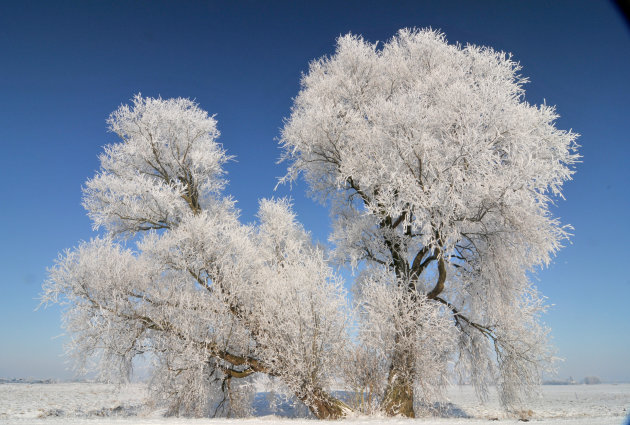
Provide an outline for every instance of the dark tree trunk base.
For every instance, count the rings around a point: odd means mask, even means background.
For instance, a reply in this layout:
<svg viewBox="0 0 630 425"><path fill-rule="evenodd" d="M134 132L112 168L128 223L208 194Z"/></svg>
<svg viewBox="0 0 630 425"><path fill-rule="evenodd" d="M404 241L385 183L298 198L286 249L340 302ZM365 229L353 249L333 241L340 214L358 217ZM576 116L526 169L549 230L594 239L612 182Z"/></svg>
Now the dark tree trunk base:
<svg viewBox="0 0 630 425"><path fill-rule="evenodd" d="M391 381L387 388L383 402L383 408L387 415L392 416L402 416L410 418L414 418L415 414L413 406L413 388L410 382L400 380L394 377Z"/></svg>
<svg viewBox="0 0 630 425"><path fill-rule="evenodd" d="M315 389L300 397L300 399L318 419L328 419L330 420L344 418L351 409L351 408L341 401L333 397L320 389Z"/></svg>

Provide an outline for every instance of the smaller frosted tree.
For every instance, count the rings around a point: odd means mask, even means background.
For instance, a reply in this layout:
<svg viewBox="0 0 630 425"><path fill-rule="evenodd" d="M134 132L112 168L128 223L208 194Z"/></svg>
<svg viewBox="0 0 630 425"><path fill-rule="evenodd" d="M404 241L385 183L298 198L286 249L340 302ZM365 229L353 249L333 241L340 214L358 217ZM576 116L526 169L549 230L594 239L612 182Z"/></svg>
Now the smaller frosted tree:
<svg viewBox="0 0 630 425"><path fill-rule="evenodd" d="M550 357L547 344L547 331L539 322L539 315L544 309L542 300L527 274L547 264L569 234L548 207L560 195L563 183L571 177L576 159L576 134L555 128L555 108L546 105L534 106L525 101L520 66L505 54L486 47L449 45L443 34L433 30L404 30L379 47L351 34L339 38L335 54L311 62L280 139L289 168L285 180L292 180L303 174L316 198L332 201L336 255L353 266L364 265L357 291L363 315L361 335L365 344L386 359L390 367L381 406L390 414L414 415L413 402L430 401L447 382L448 361L456 359L456 371L484 394L489 383L497 383L506 406L518 402L539 380L539 370Z"/></svg>
<svg viewBox="0 0 630 425"><path fill-rule="evenodd" d="M296 219L287 200L262 200L256 225L241 224L234 201L220 194L225 186L223 165L229 158L217 142L216 120L188 99L154 99L137 96L131 106L123 105L108 120L109 127L122 141L105 147L99 172L85 184L84 203L95 229L104 228L106 233L60 255L44 287L43 301L64 304L64 324L71 337L70 348L81 366L92 359L104 379L127 379L135 357L147 354L153 361L151 388L155 400L168 406L171 414L196 415L241 415L251 412L250 376L260 372L278 379L319 418L341 417L345 406L326 392L347 344L345 296L340 278L328 267L324 252L314 244Z"/></svg>

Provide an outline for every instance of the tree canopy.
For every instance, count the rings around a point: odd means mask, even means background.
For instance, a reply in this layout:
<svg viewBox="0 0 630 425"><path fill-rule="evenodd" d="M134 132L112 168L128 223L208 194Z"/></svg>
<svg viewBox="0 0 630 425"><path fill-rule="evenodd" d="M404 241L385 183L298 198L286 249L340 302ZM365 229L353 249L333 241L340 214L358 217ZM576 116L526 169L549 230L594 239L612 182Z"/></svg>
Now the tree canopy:
<svg viewBox="0 0 630 425"><path fill-rule="evenodd" d="M533 272L547 264L570 235L550 209L579 159L575 132L557 129L555 107L527 103L520 65L509 55L487 47L451 45L440 31L404 29L386 43L371 43L351 33L338 39L335 54L312 61L281 134L282 159L289 165L284 182L304 176L314 197L330 205L333 223L331 254L315 243L298 222L288 199L262 199L255 223L242 223L235 200L225 194L224 164L231 158L218 142L217 121L191 100L134 97L130 105L121 105L108 119L109 129L121 140L105 147L99 172L85 184L83 204L100 235L60 255L44 287L42 301L64 304L64 324L72 336L69 348L84 369L94 360L103 378L127 378L136 358L143 356L152 362L151 394L174 415L250 415L254 374L265 374L319 418L339 418L354 410L411 416L443 399L444 387L454 380L473 382L482 398L495 383L507 409L517 405L534 390L552 357L547 328L540 322L545 303L530 279ZM340 262L354 267L353 306L333 265ZM359 401L350 406L332 395L333 385L353 390Z"/></svg>
<svg viewBox="0 0 630 425"><path fill-rule="evenodd" d="M222 166L229 158L217 142L216 121L189 99L154 99L137 96L131 106L123 105L108 118L109 127L122 141L106 147L101 159L101 170L85 185L83 202L96 228L104 227L105 234L64 253L57 261L44 288L43 301L65 304L64 323L73 338L69 348L83 366L89 360L97 360L97 369L105 379L129 377L134 358L145 354L153 362L151 387L155 400L168 406L171 414L216 415L242 415L250 412L251 374L259 372L280 380L283 386L322 418L341 416L344 405L325 393L345 352L348 311L341 281L328 264L323 251L311 242L309 234L298 224L287 200L261 200L257 224L241 224L233 200L220 194L225 182Z"/></svg>
<svg viewBox="0 0 630 425"><path fill-rule="evenodd" d="M442 309L458 332L457 344L451 344L451 355L441 356L441 370L446 373L446 363L456 355L458 370L474 382L483 394L488 382L498 382L505 403L514 402L539 379L539 367L549 358L545 328L537 321L544 304L527 275L537 267L546 265L568 236L567 227L551 214L549 207L573 172L572 166L578 159L575 133L555 128L556 110L548 105L533 106L526 102L520 65L506 54L487 47L451 45L439 31L403 29L387 43L371 43L351 34L339 38L335 54L311 62L280 139L289 167L285 182L303 175L317 198L331 202L334 220L333 240L337 257L356 267L361 262L367 267L357 281L365 314L393 324L394 337L375 336L374 319L367 319L368 344L388 347L383 354L390 363L389 386L384 399L388 412L413 415L412 386L430 395L435 385L425 385L424 349L438 352L446 333L441 324L431 324L419 319L427 302ZM375 305L374 282L407 294L413 306L411 314L401 312L408 307L395 309L388 318L375 312L388 310ZM410 346L401 343L419 327L429 336ZM400 314L410 317L402 324ZM368 281L370 290L361 289Z"/></svg>

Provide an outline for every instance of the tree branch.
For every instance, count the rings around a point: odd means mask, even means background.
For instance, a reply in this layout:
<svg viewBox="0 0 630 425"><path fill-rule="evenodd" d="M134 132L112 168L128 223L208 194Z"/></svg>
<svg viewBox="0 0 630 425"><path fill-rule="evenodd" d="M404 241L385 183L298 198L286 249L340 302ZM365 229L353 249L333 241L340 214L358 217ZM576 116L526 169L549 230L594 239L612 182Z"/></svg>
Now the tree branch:
<svg viewBox="0 0 630 425"><path fill-rule="evenodd" d="M495 343L498 341L498 338L491 327L487 326L481 325L473 321L464 315L454 306L451 303L440 297L437 296L433 299L447 306L451 310L456 321L461 328L460 320L464 321L470 326L476 329Z"/></svg>
<svg viewBox="0 0 630 425"><path fill-rule="evenodd" d="M438 253L439 256L438 261L438 280L434 288L427 294L427 298L432 299L436 299L439 294L444 290L444 285L446 278L446 268L444 258Z"/></svg>
<svg viewBox="0 0 630 425"><path fill-rule="evenodd" d="M423 261L422 260L429 251L430 250L429 246L425 246L415 255L410 272L412 279L416 280L422 273L428 264L436 258L435 256L430 257Z"/></svg>

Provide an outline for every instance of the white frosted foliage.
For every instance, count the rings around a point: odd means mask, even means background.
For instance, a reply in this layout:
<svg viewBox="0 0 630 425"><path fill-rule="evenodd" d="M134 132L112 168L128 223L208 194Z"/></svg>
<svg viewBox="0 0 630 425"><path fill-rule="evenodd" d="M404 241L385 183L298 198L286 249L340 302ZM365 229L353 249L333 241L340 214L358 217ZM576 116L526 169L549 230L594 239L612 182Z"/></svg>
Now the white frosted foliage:
<svg viewBox="0 0 630 425"><path fill-rule="evenodd" d="M548 208L560 196L563 183L570 179L578 157L575 133L555 128L556 108L546 105L534 106L525 101L525 78L520 75L521 67L510 55L486 47L451 45L438 30L402 30L386 43L369 43L359 36L347 35L338 38L335 54L312 61L282 132L283 159L288 163L288 172L282 181L290 181L302 174L316 197L331 204L334 221L332 238L337 258L374 275L356 282L360 286L370 281L369 290L358 290L360 308L366 309L367 329L378 328L392 296L380 296L373 282L407 292L422 313L432 303L460 334L455 340L443 321L418 322L418 317L410 317L402 332L410 336L419 325L428 338L423 350L438 353L447 343L461 378L474 382L482 395L490 382L499 384L505 405L517 404L533 387L550 356L545 329L538 320L545 305L528 278L538 267L547 265L569 234ZM411 361L402 368L414 373L419 394L427 381L436 386L442 385L438 379L427 378L428 370ZM422 359L425 353L386 339L375 341L372 332L367 344L390 344L391 352ZM403 320L407 306L392 309L389 323ZM384 279L383 269L391 275Z"/></svg>
<svg viewBox="0 0 630 425"><path fill-rule="evenodd" d="M72 339L68 350L77 358L80 370L95 367L105 379L125 380L131 373L134 358L142 356L152 362L151 391L155 402L169 406L169 414L239 416L252 414L252 378L257 372L277 378L316 414L347 347L347 306L341 280L328 265L323 251L312 243L308 234L297 222L288 200L262 200L256 224L241 224L234 201L220 193L224 185L222 164L229 158L217 143L216 121L189 99L153 99L136 96L131 106L122 106L109 117L109 126L122 140L106 147L101 157L101 170L86 185L84 203L96 228L104 227L106 233L65 252L56 262L44 287L43 302L58 302L65 306L64 324Z"/></svg>
<svg viewBox="0 0 630 425"><path fill-rule="evenodd" d="M123 105L108 118L109 130L117 135L123 142L108 145L100 156L101 170L86 183L84 205L93 221L95 229L103 226L113 234L143 230L169 228L193 210L207 208L224 185L222 165L230 158L216 141L219 135L215 120L190 100L181 98L164 100L142 97L138 95L133 98L133 106Z"/></svg>

